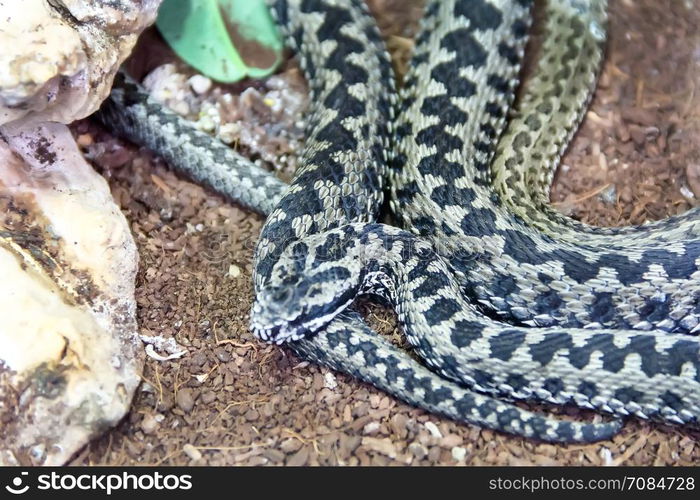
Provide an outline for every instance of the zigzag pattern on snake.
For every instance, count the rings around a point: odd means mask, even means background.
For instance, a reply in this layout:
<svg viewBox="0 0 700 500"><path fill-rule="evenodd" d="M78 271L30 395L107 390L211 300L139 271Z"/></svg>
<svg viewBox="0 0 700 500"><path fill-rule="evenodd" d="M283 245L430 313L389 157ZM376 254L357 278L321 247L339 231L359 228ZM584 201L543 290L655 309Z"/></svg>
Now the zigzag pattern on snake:
<svg viewBox="0 0 700 500"><path fill-rule="evenodd" d="M300 53L310 81L320 86L314 89L317 111L310 121L309 145L305 157L311 159L297 178L297 185L286 193L292 197L308 188L299 179L312 179L314 162L330 160L331 175L346 176L353 182L349 185L373 199L381 182L380 170L385 159L382 150L387 132L367 136L389 124L391 72L371 19L358 3L322 2L279 2L273 3L278 21ZM619 429L619 423L589 424L551 419L467 390L441 378L418 364L406 354L371 332L352 311L341 314L317 335L288 345L304 358L322 363L371 383L413 404L458 420L548 441L590 441L609 437ZM278 203L286 187L272 176L256 169L251 164L208 136L197 131L153 101L134 84L121 77L99 115L103 122L123 135L158 152L186 174L253 209L268 214ZM287 209L313 224L318 222L303 216L303 208L325 209L329 218L345 213L368 221L367 209L379 203L331 205L316 193L294 199L311 205L289 204ZM313 187L322 193L348 189L322 178ZM377 109L376 121L368 123L362 112L368 101ZM347 98L356 104L341 117L332 108L344 103ZM277 223L278 229L297 233L307 222L286 227ZM337 72L337 67L347 68L346 57L355 63L347 75ZM369 162L375 161L376 173L360 171ZM357 140L368 146L357 155ZM374 182L378 184L352 186L360 180ZM348 171L341 160L353 159ZM286 213L279 212L274 221L284 220ZM335 70L325 70L330 60L334 62ZM369 71L363 70L372 63L377 65ZM343 150L352 153L343 157Z"/></svg>
<svg viewBox="0 0 700 500"><path fill-rule="evenodd" d="M296 241L277 257L272 275L265 261L265 278L257 282L257 297L251 324L258 337L276 341L294 340L312 334L349 305L358 293L377 294L391 300L411 344L429 365L447 377L483 391L513 398L534 398L679 423L697 423L700 410L700 344L696 337L658 331L607 330L603 327L659 328L683 332L694 328L697 321L697 240L682 241L670 246L598 247L556 240L535 230L511 213L478 180L473 168L486 169L513 93L525 33L528 2L477 1L431 2L397 120L398 154L391 182L394 212L407 228L429 239L448 267L434 254L421 250L425 258L411 258L406 249L424 248L411 235L373 226L365 232L355 224L317 236L321 224L283 240ZM464 291L494 305L498 313L510 312L518 320L562 326L539 328L506 325L483 315L461 296ZM584 15L588 12L585 3L573 1L554 4ZM571 37L582 36L581 19L572 15ZM368 257L353 238L361 237L374 244ZM600 38L601 25L585 26L594 37ZM262 239L258 255L266 255L269 240ZM541 112L524 120L545 120ZM603 6L594 2L591 17Z"/></svg>
<svg viewBox="0 0 700 500"><path fill-rule="evenodd" d="M217 156L216 148L213 148L215 152L211 154L207 153L202 153L201 145L207 140L202 138L201 138L194 141L194 147L190 148L190 152L199 150L198 154L199 156L199 160L206 164L208 160L209 161ZM222 178L215 182L221 187L228 188L229 192L235 191L235 182L241 179L236 179L236 176L231 176L230 182L226 185L226 179ZM335 344L331 346L329 350L324 351L326 356L330 353L335 354L341 350L343 346L340 344ZM204 167L204 170L200 169L192 169L194 176L198 176L207 177L206 167ZM498 423L494 417L489 422L497 427L501 427L508 431L508 426L499 420ZM382 368L386 371L386 365L380 363L377 367L379 371L373 374L381 378ZM131 128L133 131L133 127L146 126L139 123L131 123L127 125L126 129ZM492 412L489 410L485 413L488 415L494 415L499 414L496 412ZM445 397L447 394L447 392L442 392L442 401L445 401ZM138 109L138 106L133 103L132 110ZM361 344L356 342L354 345L356 346L361 345L371 345L369 344ZM345 344L346 347L354 344L351 342ZM378 359L388 359L388 358L380 356L379 355ZM490 419L486 418L485 421L488 426L489 420ZM356 347L353 351L356 353L359 349ZM174 127L171 127L171 132L175 132ZM254 205L255 201L246 203ZM183 147L187 150L187 146L186 142ZM369 376L365 376L365 379L372 378ZM313 340L318 340L319 336L318 336ZM488 404L483 407L488 408L489 406ZM143 119L143 115L140 115L140 118ZM386 380L383 380L382 383L386 383ZM427 399L429 398L424 398L423 403ZM377 362L377 357L373 361ZM367 349L363 352L369 352ZM542 433L545 438L548 437ZM346 354L350 353L346 350ZM178 156L176 152L175 156ZM243 202L246 202L245 198ZM400 381L396 383L402 383ZM413 389L417 389L414 386ZM501 413L502 415L507 413ZM203 178L202 180L207 180ZM396 373L395 371L391 373ZM414 395L410 397L415 397ZM566 434L564 432L563 436ZM528 435L533 435L532 433ZM420 396L417 398L420 399ZM263 186L266 184L262 184ZM153 111L156 112L156 110ZM192 144L189 145L192 146ZM359 364L362 365L362 363ZM363 367L366 368L366 366ZM379 373L379 375L376 374Z"/></svg>
<svg viewBox="0 0 700 500"><path fill-rule="evenodd" d="M434 28L430 33L439 39L425 47L440 47L447 62L439 64L434 57L418 52L403 93L404 111L399 117L399 167L391 180L394 214L403 227L431 240L440 255L445 257L467 294L475 298L489 315L520 325L549 326L657 329L672 332L693 332L700 316L700 241L691 229L698 223L691 218L685 226L676 220L652 229L643 227L625 231L624 238L587 239L559 238L555 226L546 234L532 227L544 217L528 220L513 214L483 181L495 152L495 167L505 177L514 165L531 170L545 163L556 164L571 133L572 125L559 126L564 118L551 122L547 112L566 109L566 119L577 121L583 103L580 87L581 76L568 67L572 61L590 58L600 44L603 2L561 1L552 3L552 18L560 25L556 62L538 73L552 76L544 84L537 79L531 93L528 86L520 119L513 120L503 140L492 140L501 134L513 83L517 80L517 64L500 64L474 40L467 59L461 62L460 40L449 47ZM473 10L480 3L491 17L483 21L501 27L501 38L496 41L512 62L518 61L518 49L507 44L513 38L491 2L475 2L464 8ZM455 67L450 74L439 70L448 63ZM517 212L523 217L534 210L530 208ZM454 78L460 71L469 77ZM671 235L679 237L667 242Z"/></svg>

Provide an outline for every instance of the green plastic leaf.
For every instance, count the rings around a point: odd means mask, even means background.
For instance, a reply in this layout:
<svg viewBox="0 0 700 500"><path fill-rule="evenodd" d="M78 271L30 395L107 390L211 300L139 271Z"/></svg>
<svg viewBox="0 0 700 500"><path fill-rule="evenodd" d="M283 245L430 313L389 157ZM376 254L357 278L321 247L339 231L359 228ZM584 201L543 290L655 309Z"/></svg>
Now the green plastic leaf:
<svg viewBox="0 0 700 500"><path fill-rule="evenodd" d="M160 8L156 24L162 35L179 57L202 73L215 80L226 83L236 82L247 76L258 78L267 76L275 70L281 61L283 45L277 29L263 0L165 0Z"/></svg>

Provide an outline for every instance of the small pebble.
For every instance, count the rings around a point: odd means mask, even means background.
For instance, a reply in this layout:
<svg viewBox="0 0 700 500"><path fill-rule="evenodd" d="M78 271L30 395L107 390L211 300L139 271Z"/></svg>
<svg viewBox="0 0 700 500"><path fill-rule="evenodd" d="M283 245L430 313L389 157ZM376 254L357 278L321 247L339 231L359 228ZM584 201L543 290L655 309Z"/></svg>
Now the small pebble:
<svg viewBox="0 0 700 500"><path fill-rule="evenodd" d="M193 409L195 401L191 389L187 388L182 388L177 392L176 399L177 404L179 408L188 413Z"/></svg>
<svg viewBox="0 0 700 500"><path fill-rule="evenodd" d="M168 106L175 112L183 116L190 114L190 109L189 104L183 101L171 101Z"/></svg>
<svg viewBox="0 0 700 500"><path fill-rule="evenodd" d="M367 435L372 434L374 434L378 432L380 428L380 424L377 422L370 422L364 426L363 433Z"/></svg>
<svg viewBox="0 0 700 500"><path fill-rule="evenodd" d="M212 117L208 115L203 115L198 119L196 123L196 127L202 131L210 133L214 131L216 127L216 123Z"/></svg>
<svg viewBox="0 0 700 500"><path fill-rule="evenodd" d="M351 455L358 447L362 441L362 437L355 435L344 435L344 434L340 436L339 443L339 447L344 453L346 457Z"/></svg>
<svg viewBox="0 0 700 500"><path fill-rule="evenodd" d="M149 434L153 433L158 427L158 421L154 417L154 416L150 414L145 414L141 422L141 428L145 434Z"/></svg>
<svg viewBox="0 0 700 500"><path fill-rule="evenodd" d="M198 461L202 459L202 453L194 446L188 443L183 446L183 451L191 460Z"/></svg>
<svg viewBox="0 0 700 500"><path fill-rule="evenodd" d="M617 193L616 186L613 184L599 194L600 198L607 204L612 204L616 203L617 199Z"/></svg>
<svg viewBox="0 0 700 500"><path fill-rule="evenodd" d="M268 448L263 451L263 456L273 463L283 464L285 458L285 454L279 450Z"/></svg>
<svg viewBox="0 0 700 500"><path fill-rule="evenodd" d="M241 271L239 267L235 264L231 264L229 267L228 272L228 276L233 278L237 278L241 275Z"/></svg>
<svg viewBox="0 0 700 500"><path fill-rule="evenodd" d="M460 462L464 460L468 451L464 448L459 446L456 446L451 449L452 458L453 457L455 461Z"/></svg>
<svg viewBox="0 0 700 500"><path fill-rule="evenodd" d="M286 465L291 466L302 466L307 464L309 453L308 447L303 447L287 460Z"/></svg>
<svg viewBox="0 0 700 500"><path fill-rule="evenodd" d="M324 376L324 386L327 388L332 390L337 388L337 381L333 373L331 372L326 372Z"/></svg>
<svg viewBox="0 0 700 500"><path fill-rule="evenodd" d="M390 458L395 458L397 455L397 451L395 446L389 438L382 438L384 439L369 437L362 437L362 445L367 448L373 451L380 453L389 457Z"/></svg>
<svg viewBox="0 0 700 500"><path fill-rule="evenodd" d="M237 123L226 123L219 128L219 138L224 142L228 144L232 144L239 137L240 129L240 125Z"/></svg>
<svg viewBox="0 0 700 500"><path fill-rule="evenodd" d="M700 197L700 163L689 162L686 167L686 175L688 186L694 195L696 197Z"/></svg>
<svg viewBox="0 0 700 500"><path fill-rule="evenodd" d="M433 437L438 438L443 438L442 434L437 426L437 425L430 421L429 421L424 424L426 429L428 430Z"/></svg>
<svg viewBox="0 0 700 500"><path fill-rule="evenodd" d="M208 391L202 394L202 402L206 404L209 404L216 400L217 396L215 392L213 391Z"/></svg>
<svg viewBox="0 0 700 500"><path fill-rule="evenodd" d="M424 458L428 455L428 450L421 444L416 442L412 442L414 443L409 444L408 449L415 458L420 460Z"/></svg>
<svg viewBox="0 0 700 500"><path fill-rule="evenodd" d="M162 394L162 399L159 399L157 409L159 411L165 412L171 410L174 405L174 400L171 394L167 393Z"/></svg>
<svg viewBox="0 0 700 500"><path fill-rule="evenodd" d="M296 452L301 448L303 443L297 439L292 438L288 438L283 441L280 445L280 449L286 453L290 454Z"/></svg>
<svg viewBox="0 0 700 500"><path fill-rule="evenodd" d="M81 147L86 147L94 143L92 136L89 134L82 134L78 136L77 140L77 144Z"/></svg>
<svg viewBox="0 0 700 500"><path fill-rule="evenodd" d="M450 434L441 439L440 445L446 448L451 448L462 444L463 438L456 434Z"/></svg>
<svg viewBox="0 0 700 500"><path fill-rule="evenodd" d="M214 351L217 357L220 361L225 363L230 361L231 359L231 355L226 349L222 348L218 348Z"/></svg>
<svg viewBox="0 0 700 500"><path fill-rule="evenodd" d="M205 93L211 88L212 84L211 79L205 76L197 74L189 78L188 82L190 86L194 92L200 95Z"/></svg>

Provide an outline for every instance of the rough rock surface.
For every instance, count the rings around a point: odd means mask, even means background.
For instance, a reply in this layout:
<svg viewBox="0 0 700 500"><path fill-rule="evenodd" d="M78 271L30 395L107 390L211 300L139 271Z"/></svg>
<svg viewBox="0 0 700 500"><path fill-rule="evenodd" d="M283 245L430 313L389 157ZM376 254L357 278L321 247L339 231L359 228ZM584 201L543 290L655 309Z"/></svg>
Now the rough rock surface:
<svg viewBox="0 0 700 500"><path fill-rule="evenodd" d="M142 30L153 22L161 0L115 0L108 2L87 2L80 0L24 0L20 1L0 1L0 73L0 125L23 118L30 120L34 123L45 121L71 122L94 112L110 91L113 76L123 61L129 54Z"/></svg>
<svg viewBox="0 0 700 500"><path fill-rule="evenodd" d="M112 199L108 184L83 159L68 128L60 124L48 124L24 129L5 127L1 129L0 156L0 267L4 281L0 289L0 345L0 464L62 464L92 437L119 421L128 409L140 376L143 360L136 327L134 291L138 254L126 220Z"/></svg>

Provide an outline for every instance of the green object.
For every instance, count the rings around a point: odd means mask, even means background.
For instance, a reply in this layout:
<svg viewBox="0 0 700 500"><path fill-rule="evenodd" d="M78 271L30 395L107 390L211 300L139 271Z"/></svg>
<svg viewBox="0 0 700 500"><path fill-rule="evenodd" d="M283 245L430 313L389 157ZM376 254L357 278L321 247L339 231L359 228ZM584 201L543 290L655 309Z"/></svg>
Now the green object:
<svg viewBox="0 0 700 500"><path fill-rule="evenodd" d="M229 83L238 81L245 77L261 78L270 74L276 69L282 58L283 44L277 29L263 0L165 0L160 8L156 24L162 35L179 57L205 75L220 82Z"/></svg>

